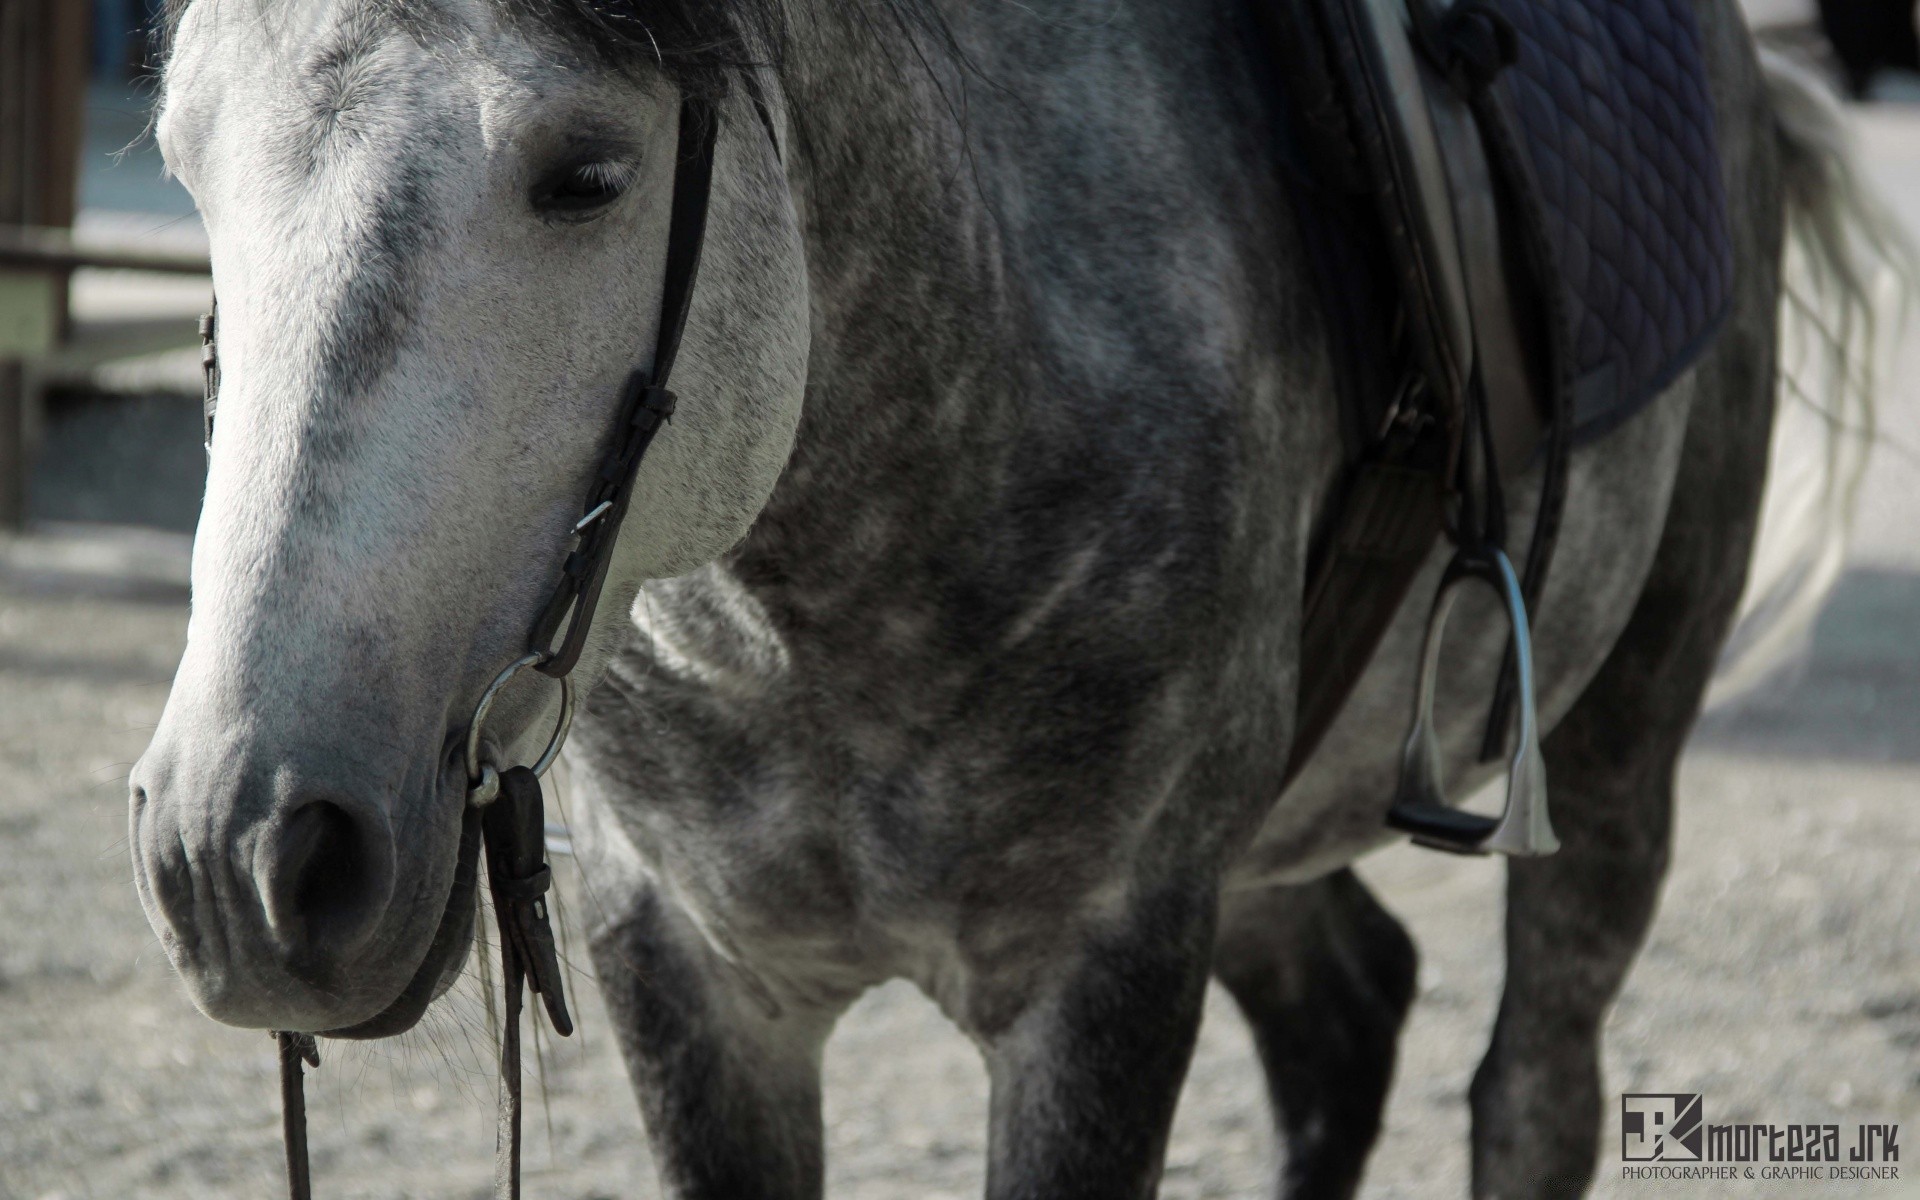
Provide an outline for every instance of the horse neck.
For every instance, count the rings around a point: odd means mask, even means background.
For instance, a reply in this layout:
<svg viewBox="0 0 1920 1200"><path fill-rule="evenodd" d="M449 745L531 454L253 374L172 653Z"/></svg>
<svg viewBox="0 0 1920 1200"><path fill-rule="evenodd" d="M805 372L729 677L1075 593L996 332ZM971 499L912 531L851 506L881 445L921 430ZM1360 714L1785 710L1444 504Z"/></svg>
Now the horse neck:
<svg viewBox="0 0 1920 1200"><path fill-rule="evenodd" d="M730 566L769 606L831 622L834 605L871 625L898 616L900 629L927 628L930 613L957 629L971 620L959 597L1008 594L1099 540L1191 548L1216 532L1192 527L1224 509L1229 447L1288 443L1308 482L1332 471L1340 452L1313 369L1325 341L1290 227L1267 115L1271 99L1250 65L1220 58L1218 47L1245 34L1207 0L1143 0L1111 27L1033 18L1013 36L967 24L1004 19L1001 8L953 3L949 16L977 71L871 16L866 5L820 4L806 15L780 82L795 139L789 167L806 244L812 325L808 388L797 445L779 487Z"/></svg>
<svg viewBox="0 0 1920 1200"><path fill-rule="evenodd" d="M812 332L807 395L799 440L786 475L755 532L758 551L822 565L840 553L844 523L854 514L872 527L896 517L924 524L930 513L954 519L992 505L991 491L978 483L1007 448L1007 432L1026 390L1001 260L1000 236L950 99L964 82L929 52L906 45L901 34L831 24L825 15L798 39L783 84L794 135L791 174L802 218L808 269Z"/></svg>

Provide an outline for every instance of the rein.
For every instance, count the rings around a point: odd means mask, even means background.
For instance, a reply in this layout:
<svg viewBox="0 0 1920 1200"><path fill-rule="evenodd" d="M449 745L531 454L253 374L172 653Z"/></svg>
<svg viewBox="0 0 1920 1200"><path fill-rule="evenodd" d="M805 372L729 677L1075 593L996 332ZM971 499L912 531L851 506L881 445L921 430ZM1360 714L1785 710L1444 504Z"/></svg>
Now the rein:
<svg viewBox="0 0 1920 1200"><path fill-rule="evenodd" d="M499 672L478 701L464 741L469 805L479 810L489 889L493 899L505 996L496 1141L495 1194L501 1200L519 1200L522 1127L520 1016L526 986L541 997L549 1021L561 1037L573 1032L545 897L552 883L544 846L544 802L539 779L556 759L570 729L575 699L569 677L585 645L642 459L677 402L667 385L687 321L704 238L717 130L717 113L706 99L682 96L661 319L652 366L632 371L625 384L611 447L595 475L556 588L531 629L528 652ZM520 671L529 667L561 682L562 709L546 750L535 764L499 770L481 756L484 721L498 692ZM311 1200L303 1073L320 1062L315 1032L275 1032L278 1053L289 1194L292 1200ZM215 341L218 303L201 322L205 376L205 432L210 455L220 379Z"/></svg>

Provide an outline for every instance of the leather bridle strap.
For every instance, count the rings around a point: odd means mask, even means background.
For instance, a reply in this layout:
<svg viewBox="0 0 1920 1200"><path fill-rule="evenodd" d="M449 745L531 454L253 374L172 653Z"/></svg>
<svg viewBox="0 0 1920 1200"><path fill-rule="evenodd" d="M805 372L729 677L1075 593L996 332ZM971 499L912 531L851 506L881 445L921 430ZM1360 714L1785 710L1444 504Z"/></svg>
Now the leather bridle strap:
<svg viewBox="0 0 1920 1200"><path fill-rule="evenodd" d="M563 980L545 897L551 885L551 871L545 861L543 799L538 776L529 767L515 766L502 774L498 796L484 808L482 818L489 886L494 905L505 995L501 1048L495 1183L499 1200L519 1200L522 1108L520 1016L526 986L542 997L552 1027L563 1038L574 1031L565 1000Z"/></svg>
<svg viewBox="0 0 1920 1200"><path fill-rule="evenodd" d="M643 458L678 401L667 385L682 342L703 247L718 122L710 102L689 94L682 97L660 321L652 364L628 376L611 447L595 478L575 529L580 542L563 563L561 580L532 629L529 649L542 657L534 669L562 681L576 666L586 641ZM499 935L504 994L494 1193L499 1200L520 1200L523 1109L520 1028L523 989L529 984L545 999L548 1016L557 1033L567 1037L572 1031L544 897L552 876L544 861L543 803L537 773L523 766L502 773L499 792L483 808L483 840Z"/></svg>
<svg viewBox="0 0 1920 1200"><path fill-rule="evenodd" d="M576 533L580 541L564 562L560 582L534 625L530 640L537 670L563 680L576 665L584 647L642 459L677 402L666 385L679 352L690 309L704 238L717 133L717 114L709 100L691 95L682 97L660 324L652 363L628 376L611 447L594 478ZM562 1037L572 1032L544 897L552 876L544 861L542 800L536 772L516 766L499 775L499 793L472 801L483 805L482 825L490 888L495 905L506 997L500 1064L501 1076L495 1194L505 1200L520 1197L521 1101L519 1014L526 985L542 996L549 1019ZM302 1063L320 1064L313 1034L277 1033L290 1198L310 1200ZM218 380L212 315L202 325L207 382L206 411L209 447Z"/></svg>
<svg viewBox="0 0 1920 1200"><path fill-rule="evenodd" d="M625 385L620 419L611 449L591 489L579 526L580 545L566 558L560 583L533 628L530 650L547 655L535 668L554 678L564 677L578 663L610 565L618 534L629 506L639 465L659 428L673 413L677 397L666 387L682 341L703 246L717 128L716 115L706 100L688 95L680 104L678 150L659 333L651 367L634 371Z"/></svg>

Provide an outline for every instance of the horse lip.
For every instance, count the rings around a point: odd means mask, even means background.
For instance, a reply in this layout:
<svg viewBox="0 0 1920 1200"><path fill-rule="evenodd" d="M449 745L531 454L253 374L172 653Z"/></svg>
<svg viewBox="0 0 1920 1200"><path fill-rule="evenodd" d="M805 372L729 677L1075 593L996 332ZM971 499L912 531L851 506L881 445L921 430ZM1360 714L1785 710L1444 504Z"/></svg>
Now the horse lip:
<svg viewBox="0 0 1920 1200"><path fill-rule="evenodd" d="M477 910L478 862L481 839L480 812L470 807L463 814L461 835L453 884L441 920L416 972L393 1002L371 1018L344 1028L320 1031L317 1035L335 1039L369 1040L396 1035L411 1029L421 1018L432 1001L442 994L455 976L455 968L472 939Z"/></svg>

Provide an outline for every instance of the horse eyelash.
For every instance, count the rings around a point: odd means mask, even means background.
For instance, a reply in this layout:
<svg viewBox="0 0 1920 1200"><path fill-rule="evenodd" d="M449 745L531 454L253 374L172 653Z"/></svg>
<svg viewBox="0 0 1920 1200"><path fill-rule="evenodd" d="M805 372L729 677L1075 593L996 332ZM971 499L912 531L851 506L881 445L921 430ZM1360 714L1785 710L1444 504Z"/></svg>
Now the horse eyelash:
<svg viewBox="0 0 1920 1200"><path fill-rule="evenodd" d="M613 191L624 191L635 182L639 173L638 164L627 161L596 161L581 164L573 169L573 173L588 183Z"/></svg>

